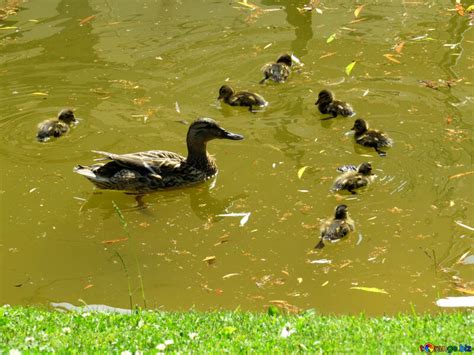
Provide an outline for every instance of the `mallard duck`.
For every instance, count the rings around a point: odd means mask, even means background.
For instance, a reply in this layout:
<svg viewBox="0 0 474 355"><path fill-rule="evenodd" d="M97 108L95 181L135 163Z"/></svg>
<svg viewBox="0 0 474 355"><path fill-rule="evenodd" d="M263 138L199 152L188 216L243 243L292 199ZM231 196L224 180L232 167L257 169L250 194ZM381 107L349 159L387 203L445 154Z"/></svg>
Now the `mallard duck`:
<svg viewBox="0 0 474 355"><path fill-rule="evenodd" d="M355 113L351 105L345 102L335 99L334 95L331 91L327 90L321 90L318 96L318 99L314 105L318 105L319 111L323 114L329 114L332 116L324 119L328 119L336 117L340 115L344 117L347 117L355 115Z"/></svg>
<svg viewBox="0 0 474 355"><path fill-rule="evenodd" d="M373 147L380 156L384 156L387 154L379 149L385 147L391 147L393 144L393 140L384 133L378 130L370 129L367 122L362 119L357 119L351 129L355 131L355 139L358 144L368 147Z"/></svg>
<svg viewBox="0 0 474 355"><path fill-rule="evenodd" d="M332 188L333 191L346 190L353 194L357 194L354 190L368 185L370 183L375 179L375 175L372 172L372 167L370 163L365 162L361 164L357 167L350 166L350 170L347 166L344 167L343 172L335 181Z"/></svg>
<svg viewBox="0 0 474 355"><path fill-rule="evenodd" d="M99 188L104 189L122 190L130 192L145 193L157 190L184 186L204 181L216 175L218 170L215 161L206 151L207 142L216 139L242 140L244 136L226 131L210 118L200 118L190 125L187 135L188 156L186 158L176 153L158 150L141 152L120 155L101 151L92 151L106 157L97 160L111 160L107 162L86 166L79 165L74 168L74 172L83 175Z"/></svg>
<svg viewBox="0 0 474 355"><path fill-rule="evenodd" d="M264 79L260 80L260 84L263 84L266 80L270 79L274 81L274 82L278 82L282 83L286 81L289 76L291 72L291 68L293 63L291 55L287 54L283 54L277 59L276 63L269 63L264 65L261 69L264 75Z"/></svg>
<svg viewBox="0 0 474 355"><path fill-rule="evenodd" d="M340 239L347 235L350 232L354 230L354 222L349 216L346 205L342 204L336 207L335 214L334 218L330 218L322 224L320 231L321 232L320 237L321 238L319 242L315 247L317 249L322 249L325 245L323 240L328 240L332 241Z"/></svg>
<svg viewBox="0 0 474 355"><path fill-rule="evenodd" d="M254 112L252 107L267 107L268 103L261 95L254 93L243 91L235 92L231 87L227 85L223 85L219 91L219 95L218 100L222 100L229 105L234 106L244 106L249 107L249 112Z"/></svg>
<svg viewBox="0 0 474 355"><path fill-rule="evenodd" d="M59 112L57 119L52 119L46 120L42 122L38 125L38 131L36 137L38 141L43 142L47 141L52 137L59 137L67 133L70 129L70 125L75 124L78 122L74 115L73 111L70 109L64 109Z"/></svg>

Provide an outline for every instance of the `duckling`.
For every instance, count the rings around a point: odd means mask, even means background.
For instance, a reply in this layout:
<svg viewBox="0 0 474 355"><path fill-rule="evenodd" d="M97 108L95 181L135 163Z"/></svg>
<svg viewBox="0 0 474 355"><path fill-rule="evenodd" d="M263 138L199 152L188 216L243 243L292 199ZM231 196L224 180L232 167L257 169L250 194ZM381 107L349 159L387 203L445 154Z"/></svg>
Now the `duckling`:
<svg viewBox="0 0 474 355"><path fill-rule="evenodd" d="M325 221L321 227L320 232L321 232L320 237L321 238L319 242L315 247L315 249L322 249L325 245L323 240L328 240L332 241L341 239L349 233L354 230L354 222L349 216L346 205L342 204L336 207L335 213L335 217L329 219Z"/></svg>
<svg viewBox="0 0 474 355"><path fill-rule="evenodd" d="M393 140L384 133L378 130L370 129L367 122L362 119L357 119L351 129L355 131L355 139L358 144L368 147L373 147L380 157L386 156L386 153L380 150L380 148L385 147L391 147L393 144Z"/></svg>
<svg viewBox="0 0 474 355"><path fill-rule="evenodd" d="M38 131L36 137L38 141L43 142L47 141L52 137L60 137L68 132L72 124L77 124L77 120L74 115L73 111L70 109L64 109L59 112L57 120L52 119L41 122L38 126Z"/></svg>
<svg viewBox="0 0 474 355"><path fill-rule="evenodd" d="M130 192L145 193L158 190L185 186L205 181L216 175L218 171L215 161L206 151L207 143L214 139L242 140L244 136L229 132L219 126L217 122L209 118L199 118L190 125L187 135L187 144L188 154L186 158L174 152L156 150L125 154L116 154L100 151L92 151L106 157L97 160L110 160L110 161L89 166L77 165L73 171L84 176L100 189L122 190Z"/></svg>
<svg viewBox="0 0 474 355"><path fill-rule="evenodd" d="M333 184L332 191L347 190L353 194L357 194L354 190L368 185L375 179L375 175L372 174L372 167L370 163L366 162L356 167L355 170L351 167L350 171L346 166L345 172L338 177Z"/></svg>
<svg viewBox="0 0 474 355"><path fill-rule="evenodd" d="M351 105L345 102L335 99L334 95L331 91L327 90L321 90L318 96L318 99L314 105L318 105L319 111L323 114L330 114L332 116L324 119L328 119L336 117L340 115L344 117L347 117L355 115L355 113Z"/></svg>
<svg viewBox="0 0 474 355"><path fill-rule="evenodd" d="M275 82L279 82L281 83L285 82L291 73L291 68L293 63L291 55L287 54L283 54L277 59L276 63L269 63L264 65L261 69L264 75L264 79L263 79L258 83L263 84L266 80L270 79Z"/></svg>
<svg viewBox="0 0 474 355"><path fill-rule="evenodd" d="M249 111L252 112L254 106L261 107L265 107L269 104L261 95L254 93L243 91L235 92L231 87L227 85L223 85L219 91L219 95L218 100L222 100L229 105L234 106L245 106L249 107Z"/></svg>

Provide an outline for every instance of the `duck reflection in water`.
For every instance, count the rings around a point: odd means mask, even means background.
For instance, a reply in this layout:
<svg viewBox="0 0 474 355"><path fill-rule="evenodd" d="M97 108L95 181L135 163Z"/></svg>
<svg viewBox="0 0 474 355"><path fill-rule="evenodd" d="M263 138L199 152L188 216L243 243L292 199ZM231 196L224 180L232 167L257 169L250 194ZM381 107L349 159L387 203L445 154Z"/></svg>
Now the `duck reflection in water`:
<svg viewBox="0 0 474 355"><path fill-rule="evenodd" d="M213 181L206 184L183 190L162 191L146 195L141 195L112 191L95 191L84 202L80 208L80 212L99 210L102 212L102 218L107 219L116 214L111 201L112 200L116 203L122 212L132 212L137 211L151 217L155 217L160 214L161 207L170 208L165 206L175 205L176 201L183 203L185 195L189 196L191 209L198 218L205 221L216 222L224 218L216 215L233 212L232 207L235 202L240 199L245 199L248 195L244 193L225 198L215 198L216 192L212 191ZM110 195L115 195L112 199ZM146 203L144 199L148 200Z"/></svg>
<svg viewBox="0 0 474 355"><path fill-rule="evenodd" d="M291 44L291 49L296 56L301 57L307 54L307 44L313 38L312 21L312 12L300 12L297 8L303 8L310 0L262 0L262 5L283 7L287 15L286 21L295 28L295 35L296 37Z"/></svg>

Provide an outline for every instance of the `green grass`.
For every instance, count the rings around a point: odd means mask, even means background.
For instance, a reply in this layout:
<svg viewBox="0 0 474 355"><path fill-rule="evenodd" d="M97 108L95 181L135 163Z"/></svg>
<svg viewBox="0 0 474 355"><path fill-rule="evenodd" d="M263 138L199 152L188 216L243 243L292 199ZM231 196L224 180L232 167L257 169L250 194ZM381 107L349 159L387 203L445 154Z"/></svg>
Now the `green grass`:
<svg viewBox="0 0 474 355"><path fill-rule="evenodd" d="M83 352L157 351L157 346L172 342L164 351L179 352L256 352L260 353L279 352L336 352L349 351L379 353L419 352L419 346L428 342L438 345L473 345L474 315L470 312L444 313L434 316L428 315L418 316L406 315L372 318L361 316L322 316L310 311L297 315L270 316L262 313L238 312L170 312L144 311L129 315L117 314L60 312L43 309L5 306L0 308L0 354L15 349L22 351L67 351L75 350ZM294 332L286 339L280 335L286 326Z"/></svg>

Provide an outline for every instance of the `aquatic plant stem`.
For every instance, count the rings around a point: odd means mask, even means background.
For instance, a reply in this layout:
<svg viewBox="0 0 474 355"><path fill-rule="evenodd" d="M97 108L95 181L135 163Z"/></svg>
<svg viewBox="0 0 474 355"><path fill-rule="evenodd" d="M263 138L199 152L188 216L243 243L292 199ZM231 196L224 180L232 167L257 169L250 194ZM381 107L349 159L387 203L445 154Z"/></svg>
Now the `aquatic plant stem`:
<svg viewBox="0 0 474 355"><path fill-rule="evenodd" d="M130 278L130 276L128 272L128 270L124 261L120 253L116 250L115 251L116 255L118 256L121 262L127 279L128 289L129 295L130 309L133 309L132 294Z"/></svg>
<svg viewBox="0 0 474 355"><path fill-rule="evenodd" d="M116 201L112 201L113 206L122 224L125 233L129 241L130 248L132 251L133 256L135 260L140 286L143 302L145 310L146 308L147 310L147 306L144 288L142 275L140 266L135 248L132 238L132 237L128 229L128 224L123 215L120 209L115 202Z"/></svg>

